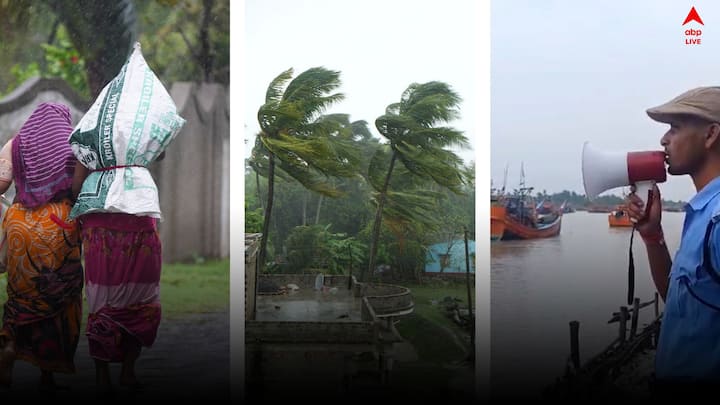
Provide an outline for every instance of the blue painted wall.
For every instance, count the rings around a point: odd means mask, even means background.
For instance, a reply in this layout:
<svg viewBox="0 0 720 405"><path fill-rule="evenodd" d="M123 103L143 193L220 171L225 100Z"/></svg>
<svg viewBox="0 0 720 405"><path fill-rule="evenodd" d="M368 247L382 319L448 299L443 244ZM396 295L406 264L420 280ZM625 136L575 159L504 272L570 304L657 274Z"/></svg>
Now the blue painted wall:
<svg viewBox="0 0 720 405"><path fill-rule="evenodd" d="M447 253L448 244L452 244L450 252L450 261L449 266L446 266L443 273L466 273L465 252L465 246L463 238L452 242L446 242L435 244L430 247L426 257L426 261L425 272L440 273L440 256ZM470 272L474 274L475 268L475 264L473 260L473 254L475 251L475 241L468 240L468 251L470 255Z"/></svg>

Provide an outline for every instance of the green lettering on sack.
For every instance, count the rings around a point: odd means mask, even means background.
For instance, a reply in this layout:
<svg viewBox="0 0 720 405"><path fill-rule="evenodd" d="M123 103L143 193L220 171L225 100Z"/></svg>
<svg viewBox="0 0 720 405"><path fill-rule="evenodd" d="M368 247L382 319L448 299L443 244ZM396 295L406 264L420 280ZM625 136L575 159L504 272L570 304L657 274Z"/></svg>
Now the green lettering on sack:
<svg viewBox="0 0 720 405"><path fill-rule="evenodd" d="M113 136L113 130L115 119L117 109L124 84L125 75L127 68L127 62L123 67L118 75L110 83L99 109L99 116L96 122L96 126L88 131L80 132L79 129L71 134L69 141L71 144L78 144L87 149L96 150L99 152L100 163L98 167L106 167L116 165L116 159L112 142Z"/></svg>
<svg viewBox="0 0 720 405"><path fill-rule="evenodd" d="M127 162L134 162L137 155L141 140L153 92L153 88L155 77L152 71L146 66L141 93L139 99L130 139L129 138L126 159Z"/></svg>

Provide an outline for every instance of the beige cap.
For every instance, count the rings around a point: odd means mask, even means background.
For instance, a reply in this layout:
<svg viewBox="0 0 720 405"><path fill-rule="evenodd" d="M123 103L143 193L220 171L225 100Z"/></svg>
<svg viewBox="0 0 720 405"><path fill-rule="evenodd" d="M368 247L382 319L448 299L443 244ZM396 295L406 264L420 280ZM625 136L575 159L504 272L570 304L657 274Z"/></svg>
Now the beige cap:
<svg viewBox="0 0 720 405"><path fill-rule="evenodd" d="M649 116L654 120L665 123L670 123L673 117L679 115L690 115L702 118L711 122L716 122L720 123L720 87L698 87L685 92L666 103L656 107L651 108L646 111Z"/></svg>

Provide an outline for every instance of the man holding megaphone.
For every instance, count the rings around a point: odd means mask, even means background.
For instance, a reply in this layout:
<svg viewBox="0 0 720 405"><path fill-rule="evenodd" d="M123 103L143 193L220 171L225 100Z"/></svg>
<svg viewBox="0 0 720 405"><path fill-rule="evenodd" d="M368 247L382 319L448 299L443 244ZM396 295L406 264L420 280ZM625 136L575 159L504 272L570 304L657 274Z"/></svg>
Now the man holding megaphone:
<svg viewBox="0 0 720 405"><path fill-rule="evenodd" d="M716 393L720 379L720 229L714 225L720 218L720 87L703 87L690 90L663 104L646 111L653 120L671 125L659 142L664 148L668 174L674 175L690 175L697 191L687 205L680 246L672 259L664 240L661 219L661 197L658 187L654 186L650 194L648 206L634 193L628 197L629 215L646 246L653 281L665 304L655 363L656 392L661 395L681 394L685 397L703 392Z"/></svg>

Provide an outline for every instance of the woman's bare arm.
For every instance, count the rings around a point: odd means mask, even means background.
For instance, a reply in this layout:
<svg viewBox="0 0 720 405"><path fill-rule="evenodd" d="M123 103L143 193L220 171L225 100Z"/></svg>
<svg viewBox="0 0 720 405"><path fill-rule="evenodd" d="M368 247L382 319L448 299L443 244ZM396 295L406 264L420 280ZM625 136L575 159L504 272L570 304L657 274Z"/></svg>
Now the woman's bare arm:
<svg viewBox="0 0 720 405"><path fill-rule="evenodd" d="M9 188L13 181L12 156L11 149L14 138L13 136L0 150L0 194L4 194Z"/></svg>
<svg viewBox="0 0 720 405"><path fill-rule="evenodd" d="M76 160L75 165L73 181L72 186L72 196L73 200L76 200L82 187L83 182L88 177L89 171L80 161Z"/></svg>

